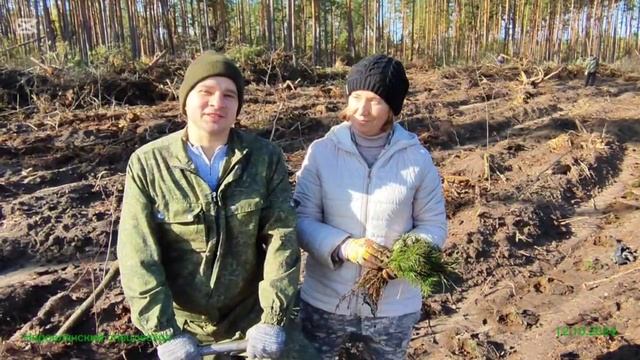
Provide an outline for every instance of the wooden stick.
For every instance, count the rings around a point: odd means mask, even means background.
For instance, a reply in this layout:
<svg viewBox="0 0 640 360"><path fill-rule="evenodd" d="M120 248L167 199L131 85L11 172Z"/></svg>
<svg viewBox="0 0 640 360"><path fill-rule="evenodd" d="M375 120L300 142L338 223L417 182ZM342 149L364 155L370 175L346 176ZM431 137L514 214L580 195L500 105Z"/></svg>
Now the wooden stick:
<svg viewBox="0 0 640 360"><path fill-rule="evenodd" d="M560 66L560 68L559 68L555 71L548 75L543 78L542 80L546 80L550 78L558 73L565 68L563 67L565 66Z"/></svg>
<svg viewBox="0 0 640 360"><path fill-rule="evenodd" d="M609 281L632 272L640 269L640 265L636 267L628 270L611 276L609 277L598 280L583 283L583 286L588 290L590 290L593 286L603 282Z"/></svg>
<svg viewBox="0 0 640 360"><path fill-rule="evenodd" d="M269 141L273 141L273 138L275 133L276 127L276 123L279 117L280 113L281 110L283 106L283 102L281 102L276 114L275 119L274 117L273 124L271 134L269 140Z"/></svg>
<svg viewBox="0 0 640 360"><path fill-rule="evenodd" d="M38 312L36 317L33 318L26 324L7 341L12 342L17 342L23 340L23 336L27 334L31 331L35 329L40 325L47 322L55 312L55 308L65 301L70 299L69 298L68 290L56 295L48 299Z"/></svg>
<svg viewBox="0 0 640 360"><path fill-rule="evenodd" d="M99 298L109 284L116 276L118 272L119 268L118 262L116 261L111 264L109 271L105 277L99 285L94 291L74 312L70 317L62 326L57 332L56 335L62 335L73 328L76 324L83 316L86 311L91 307L96 299Z"/></svg>
<svg viewBox="0 0 640 360"><path fill-rule="evenodd" d="M34 57L30 57L30 60L40 67L45 70L45 71L49 76L53 75L54 71L55 70L51 67L44 64L40 62L36 59Z"/></svg>
<svg viewBox="0 0 640 360"><path fill-rule="evenodd" d="M7 48L3 49L0 50L0 53L3 53L22 46L26 45L44 38L44 35L37 38L33 38L35 39L28 40L19 44L14 45Z"/></svg>
<svg viewBox="0 0 640 360"><path fill-rule="evenodd" d="M147 66L145 69L145 71L149 70L152 67L167 53L167 51L166 49L160 53L155 55L153 59Z"/></svg>
<svg viewBox="0 0 640 360"><path fill-rule="evenodd" d="M486 101L465 105L458 107L458 110L463 111L471 109L478 107L485 106L501 100L504 100L504 98L493 98L493 99Z"/></svg>
<svg viewBox="0 0 640 360"><path fill-rule="evenodd" d="M247 348L248 344L248 340L240 340L236 341L226 342L220 343L216 343L204 346L199 346L199 354L203 357L209 355L224 354L228 354L240 352L244 352Z"/></svg>

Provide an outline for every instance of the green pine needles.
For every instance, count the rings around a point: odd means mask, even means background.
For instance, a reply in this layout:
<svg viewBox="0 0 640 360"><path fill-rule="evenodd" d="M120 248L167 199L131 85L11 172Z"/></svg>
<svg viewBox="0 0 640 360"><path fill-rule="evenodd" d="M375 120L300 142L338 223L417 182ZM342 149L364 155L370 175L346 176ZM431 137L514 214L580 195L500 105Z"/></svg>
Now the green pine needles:
<svg viewBox="0 0 640 360"><path fill-rule="evenodd" d="M397 276L420 288L423 296L428 297L438 285L442 285L443 289L446 285L452 284L449 278L455 274L456 261L444 259L443 255L439 248L426 239L414 234L403 234L394 244L392 248L392 254L387 267ZM370 306L373 316L375 316L382 293L388 282L382 274L382 269L368 269L360 279L350 294L358 292L363 293L363 301Z"/></svg>
<svg viewBox="0 0 640 360"><path fill-rule="evenodd" d="M456 262L452 260L445 260L439 248L427 240L415 234L404 234L393 244L392 253L388 266L397 276L420 288L424 297L431 295L435 286L449 284L448 278L455 273Z"/></svg>

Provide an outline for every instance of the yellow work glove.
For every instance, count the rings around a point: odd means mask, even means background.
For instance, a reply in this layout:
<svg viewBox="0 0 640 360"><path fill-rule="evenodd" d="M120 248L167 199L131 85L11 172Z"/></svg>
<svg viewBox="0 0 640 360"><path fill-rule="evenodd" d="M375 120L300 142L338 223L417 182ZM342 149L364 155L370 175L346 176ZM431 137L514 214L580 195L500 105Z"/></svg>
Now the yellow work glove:
<svg viewBox="0 0 640 360"><path fill-rule="evenodd" d="M388 281L389 281L397 279L397 275L389 268L385 268L382 272L382 276Z"/></svg>
<svg viewBox="0 0 640 360"><path fill-rule="evenodd" d="M340 252L342 258L368 268L381 268L385 267L391 255L391 253L389 249L368 238L350 238L341 245Z"/></svg>

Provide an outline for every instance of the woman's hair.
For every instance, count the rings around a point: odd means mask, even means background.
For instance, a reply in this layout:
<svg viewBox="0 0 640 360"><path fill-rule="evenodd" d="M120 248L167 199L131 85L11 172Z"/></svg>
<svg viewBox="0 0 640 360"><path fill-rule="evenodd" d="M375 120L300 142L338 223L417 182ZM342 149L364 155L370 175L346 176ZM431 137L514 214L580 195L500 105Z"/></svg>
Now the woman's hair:
<svg viewBox="0 0 640 360"><path fill-rule="evenodd" d="M356 110L355 108L351 108L348 106L342 110L339 114L338 116L341 120L345 121L349 121L349 118L354 115ZM388 131L392 128L394 120L394 116L393 111L389 110L387 119L383 125L381 129L384 133Z"/></svg>

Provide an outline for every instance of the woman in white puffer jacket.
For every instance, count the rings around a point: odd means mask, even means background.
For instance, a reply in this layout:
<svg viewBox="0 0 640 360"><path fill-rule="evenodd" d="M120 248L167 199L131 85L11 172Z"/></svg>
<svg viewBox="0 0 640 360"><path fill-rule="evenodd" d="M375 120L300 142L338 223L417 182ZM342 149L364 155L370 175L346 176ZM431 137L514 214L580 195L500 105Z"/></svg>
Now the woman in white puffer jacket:
<svg viewBox="0 0 640 360"><path fill-rule="evenodd" d="M394 241L407 232L415 233L442 248L446 238L447 229L444 199L439 175L428 152L413 134L394 122L394 116L400 113L409 85L403 66L398 60L382 55L376 55L364 59L353 67L347 79L348 106L340 115L345 122L332 128L325 136L311 144L298 175L294 201L298 213L297 231L302 248L309 253L301 293L302 304L300 316L304 334L326 360L335 358L342 344L351 336L363 342L366 350L374 359L400 359L405 356L412 329L419 319L422 300L420 290L402 279L391 280L385 288L374 318L360 295L341 301L357 282L365 267L384 267Z"/></svg>

